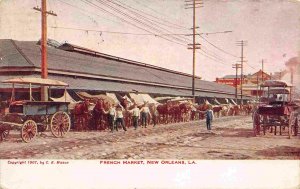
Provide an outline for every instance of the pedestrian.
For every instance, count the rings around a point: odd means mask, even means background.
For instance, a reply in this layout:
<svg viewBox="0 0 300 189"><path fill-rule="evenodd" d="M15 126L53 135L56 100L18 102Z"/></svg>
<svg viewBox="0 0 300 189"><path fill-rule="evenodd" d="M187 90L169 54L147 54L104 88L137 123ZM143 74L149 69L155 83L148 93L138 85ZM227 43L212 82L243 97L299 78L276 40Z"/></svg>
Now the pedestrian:
<svg viewBox="0 0 300 189"><path fill-rule="evenodd" d="M127 130L125 126L124 118L123 114L124 108L119 104L116 110L116 131L118 131L118 127L120 123L121 124L124 131L128 131Z"/></svg>
<svg viewBox="0 0 300 189"><path fill-rule="evenodd" d="M154 104L153 107L152 106L153 110L152 114L154 115L152 115L153 127L157 126L155 125L158 124L159 114L159 112L157 110L156 106Z"/></svg>
<svg viewBox="0 0 300 189"><path fill-rule="evenodd" d="M138 125L138 121L140 117L140 110L137 105L136 103L134 106L134 108L129 112L132 113L133 125L135 130L137 129Z"/></svg>
<svg viewBox="0 0 300 189"><path fill-rule="evenodd" d="M212 108L212 106L209 106L207 111L206 112L206 122L207 130L211 130L211 124L214 118L214 114Z"/></svg>
<svg viewBox="0 0 300 189"><path fill-rule="evenodd" d="M108 114L108 117L109 125L112 133L114 131L116 116L116 110L114 105L111 105L107 113L106 111L105 113Z"/></svg>
<svg viewBox="0 0 300 189"><path fill-rule="evenodd" d="M152 116L151 115L149 108L146 104L146 102L143 107L141 109L142 127L143 127L147 128L148 122L148 115L150 118L150 120Z"/></svg>

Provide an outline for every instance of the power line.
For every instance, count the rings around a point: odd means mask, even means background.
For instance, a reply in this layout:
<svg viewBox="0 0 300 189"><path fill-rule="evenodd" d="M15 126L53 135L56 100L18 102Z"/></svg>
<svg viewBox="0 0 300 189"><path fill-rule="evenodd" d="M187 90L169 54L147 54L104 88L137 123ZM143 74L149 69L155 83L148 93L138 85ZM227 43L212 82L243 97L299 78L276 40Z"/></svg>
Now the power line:
<svg viewBox="0 0 300 189"><path fill-rule="evenodd" d="M117 0L106 0L112 3L116 4L121 7L125 8L128 7L129 9L126 9L137 15L154 22L158 23L167 27L174 28L180 29L179 28L176 24L176 27L174 27L175 25L173 23L169 24L165 24L167 23L171 23L169 22L157 17L143 11L137 9L122 2ZM132 10L129 10L130 8ZM154 18L155 20L152 19ZM189 28L184 28L187 29ZM182 28L181 26L180 28ZM147 16L144 16L145 15ZM150 17L152 18L149 18ZM160 21L157 21L158 20Z"/></svg>
<svg viewBox="0 0 300 189"><path fill-rule="evenodd" d="M152 35L158 37L159 37L173 43L186 47L186 45L184 44L173 40L177 40L177 38L175 39L171 40L162 36L167 35L188 35L186 34L172 34L174 33L160 34L154 33L151 31L140 26L138 26L113 13L87 0L82 0L82 1L90 6L101 10L131 25L149 33L148 35ZM201 52L196 51L200 54L216 62L218 62L225 65L224 63L220 61L220 59L217 57L212 56L214 55L207 55L205 51ZM117 34L136 35L147 35L145 34L138 34L126 32L117 32L109 31L93 30L96 32L108 32ZM70 29L86 31L94 31L92 30L83 29L77 28L64 28L66 29ZM75 8L79 8L77 7L67 3L63 2L64 3ZM51 27L54 28L60 28L58 27ZM57 0L61 2L63 1L59 0ZM62 28L64 27L59 27ZM161 32L160 29L159 31ZM219 59L219 60L215 60L218 59ZM86 11L85 9L84 11Z"/></svg>
<svg viewBox="0 0 300 189"><path fill-rule="evenodd" d="M116 17L126 23L140 29L149 33L154 34L151 30L150 32L149 30L135 24L131 22L130 22L123 18L99 6L98 5L91 2L87 0L80 0L83 2L87 4L92 7L94 7L107 13L115 17ZM185 46L185 44L176 42L162 36L159 36L159 37L164 39L170 42L175 43L180 45Z"/></svg>
<svg viewBox="0 0 300 189"><path fill-rule="evenodd" d="M117 8L101 0L95 0L99 3L100 3L113 11L114 11L119 14L129 19L135 23L135 26L137 26L136 24L141 25L143 25L143 27L147 27L147 32L152 33L153 35L153 31L158 32L162 32L161 30L156 27L153 26L148 23L143 22L143 20L138 19L128 14L120 9ZM178 41L176 43L181 43L179 41L183 42L180 44L184 44L186 41L176 37L172 36L171 36L168 38L160 36L161 38L165 38L167 40L173 41L169 38L173 38L172 39ZM87 0L83 0L88 2L90 2L89 3L97 6L98 8L97 4L91 3L91 2ZM121 18L127 22L130 22L123 18ZM149 29L152 30L152 31L149 31ZM143 28L141 27L139 26L139 28ZM120 18L122 17L117 16ZM100 7L101 8L103 9L104 8ZM107 11L108 10L104 9L105 10ZM115 13L114 15L116 16ZM145 30L144 28L142 29Z"/></svg>
<svg viewBox="0 0 300 189"><path fill-rule="evenodd" d="M122 24L123 23L118 21L112 20L107 18L102 15L97 14L93 13L88 13L91 11L86 10L81 8L68 3L61 0L56 0L71 7L81 11L82 14L86 15L86 16L94 21L95 20L91 18L88 14L97 16L98 17L102 17L100 18L113 22L121 24L120 23Z"/></svg>
<svg viewBox="0 0 300 189"><path fill-rule="evenodd" d="M226 51L215 45L199 34L200 39L201 38L209 44L222 52L229 55L234 57L237 58L239 57L237 56L232 54Z"/></svg>
<svg viewBox="0 0 300 189"><path fill-rule="evenodd" d="M149 20L146 20L142 18L136 18L136 17L126 13L126 12L123 11L125 10L129 10L125 7L117 8L107 3L102 0L96 0L96 1L101 3L105 6L118 13L134 21L135 22L147 27L157 32L162 32L162 30L167 32L171 32L170 31L156 24L154 24L158 27L155 27L154 28L153 23L149 23ZM186 39L178 38L179 37L170 36L170 38L172 38L176 40L180 41L184 43L186 43ZM109 1L110 2L114 4L116 3ZM121 10L122 8L123 10Z"/></svg>
<svg viewBox="0 0 300 189"><path fill-rule="evenodd" d="M81 31L98 32L106 33L111 34L131 35L151 36L155 36L156 37L166 35L174 35L174 34L155 34L143 33L139 33L121 32L113 31L95 30L88 29L76 28L72 28L62 27L50 26L50 28L59 29L76 30ZM220 63L225 65L220 58L216 57L215 57L212 55L211 55L204 50L200 50L203 52L196 51L200 54L206 57L211 59L212 60ZM219 60L214 59L214 58L218 58ZM178 35L182 35L184 34L180 34Z"/></svg>
<svg viewBox="0 0 300 189"><path fill-rule="evenodd" d="M184 36L189 35L186 33L164 33L160 34L156 33L152 34L153 33L140 33L124 32L115 31L101 30L88 29L80 28L65 27L55 26L50 26L50 28L60 29L73 30L85 31L94 32L98 32L114 34L127 35L134 35L151 36L164 36L173 35Z"/></svg>
<svg viewBox="0 0 300 189"><path fill-rule="evenodd" d="M182 33L161 33L163 34L154 33L150 31L146 30L148 32L148 34L144 33L137 33L123 32L105 31L97 30L85 29L75 28L57 27L53 27L51 28L69 29L85 31L90 31L107 33L114 34L134 35L151 35L156 37L163 36L187 36L190 34ZM112 13L104 9L104 12L108 13L122 20L127 23L130 23L130 25L134 25L132 23L127 21ZM99 9L99 8L101 9L102 8L98 6L89 1L82 1L85 3L89 4L89 5ZM58 0L59 1L72 7L76 8L85 12L88 12L85 10L80 8L65 2ZM215 55L209 54L211 56L217 59L222 61L220 58ZM223 33L225 32L214 32L210 33L203 33L206 34L210 34ZM180 39L180 46L181 44L182 46L181 41L185 40L189 40L185 38L184 39ZM179 38L171 38L174 40L179 41ZM177 42L173 41L173 42L178 44ZM113 21L114 20L109 20L111 21ZM139 27L138 27L138 28L142 29ZM134 26L136 27L135 24ZM145 29L143 29L144 30L145 32ZM160 29L159 31L161 32ZM203 52L206 53L208 52ZM97 16L99 16L98 14ZM101 15L100 17L102 17ZM106 19L108 20L110 19ZM102 9L103 11L103 8Z"/></svg>
<svg viewBox="0 0 300 189"><path fill-rule="evenodd" d="M145 4L141 3L141 1L139 0L132 0L134 1L138 4L139 4L143 7L148 9L149 10L158 14L165 17L167 15L165 15L158 11L152 8ZM164 21L174 25L180 28L184 29L188 29L188 27L185 27L174 23L167 20L165 20L161 18L160 19L164 20Z"/></svg>

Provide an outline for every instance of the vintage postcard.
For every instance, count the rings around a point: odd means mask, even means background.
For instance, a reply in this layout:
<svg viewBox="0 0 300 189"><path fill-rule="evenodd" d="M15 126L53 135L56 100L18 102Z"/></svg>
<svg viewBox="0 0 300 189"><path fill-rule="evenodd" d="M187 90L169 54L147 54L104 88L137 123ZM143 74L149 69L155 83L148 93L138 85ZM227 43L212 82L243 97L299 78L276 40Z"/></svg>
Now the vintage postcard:
<svg viewBox="0 0 300 189"><path fill-rule="evenodd" d="M300 0L0 0L0 189L108 188L300 188L300 169Z"/></svg>

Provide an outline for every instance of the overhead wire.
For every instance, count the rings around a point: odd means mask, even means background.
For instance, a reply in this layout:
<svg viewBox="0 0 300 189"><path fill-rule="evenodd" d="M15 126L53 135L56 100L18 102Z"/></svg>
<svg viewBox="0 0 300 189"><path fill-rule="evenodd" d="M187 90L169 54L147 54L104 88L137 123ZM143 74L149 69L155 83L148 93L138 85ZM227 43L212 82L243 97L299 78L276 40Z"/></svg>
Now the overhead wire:
<svg viewBox="0 0 300 189"><path fill-rule="evenodd" d="M74 8L80 11L81 11L81 13L85 15L91 19L93 19L89 16L92 15L94 15L98 17L102 17L101 18L112 22L119 23L119 24L123 22L121 22L109 19L108 18L103 16L104 15L100 15L95 13L91 13L87 10L84 9L77 6L75 6L62 0L55 0L58 1L69 6ZM90 15L88 15L89 13Z"/></svg>
<svg viewBox="0 0 300 189"><path fill-rule="evenodd" d="M188 35L185 33L164 33L160 34L156 33L152 34L153 33L138 33L126 32L114 31L102 30L86 29L80 28L64 27L56 26L58 27L49 26L52 28L62 29L71 30L89 31L94 32L101 32L111 34L129 35L133 35L150 36L155 36L153 37L160 36L177 35Z"/></svg>
<svg viewBox="0 0 300 189"><path fill-rule="evenodd" d="M127 7L129 9L131 9L131 11L147 19L160 24L170 28L175 29L173 28L177 29L181 28L181 29L184 27L179 27L177 26L175 27L174 24L165 24L170 22L164 20L146 12L135 8L118 0L109 0L107 1L113 2L120 5L118 6L122 6L119 4L122 4L124 8ZM185 28L183 29L187 29L189 28ZM165 21L165 23L163 22ZM149 18L150 17L152 18Z"/></svg>
<svg viewBox="0 0 300 189"><path fill-rule="evenodd" d="M87 0L83 0L81 1L93 7L101 10L125 22L126 23L138 28L149 33L150 34L139 34L127 32L118 32L106 31L94 30L98 32L103 32L119 34L136 35L152 35L158 37L159 37L173 43L186 47L186 43L182 43L182 41L184 40L180 39L180 43L178 39L179 38L172 38L173 40L171 40L165 37L161 37L163 36L174 35L185 35L186 37L186 34L164 33L159 34L152 32L154 31L149 31L149 29L146 29L128 21L121 17L93 3ZM203 51L198 53L201 54L214 61L224 64L223 59L222 61L219 57L215 57L214 55L209 54L204 50L200 50ZM86 11L86 10L80 8L72 5L68 3L61 1L63 0L57 0L75 8L80 9ZM83 29L73 28L72 29L86 31L88 30ZM57 27L52 27L54 28L71 29L71 28ZM113 9L111 10L118 11L117 9ZM172 41L174 40L178 40L178 41ZM99 1L97 2L102 2L100 1ZM160 29L159 32L161 32ZM93 31L91 30L90 30L89 31Z"/></svg>
<svg viewBox="0 0 300 189"><path fill-rule="evenodd" d="M213 60L217 59L215 60L224 61L218 57L214 56L215 55L210 54L207 52L203 50L200 51L204 52L201 54L205 56L206 53L209 57L210 56L211 59L212 57L216 59ZM97 1L101 1L102 0L97 0ZM102 2L103 2L104 1L102 1ZM185 40L186 40L186 39L185 38Z"/></svg>
<svg viewBox="0 0 300 189"><path fill-rule="evenodd" d="M137 3L135 4L140 4L142 7L147 8L147 9L160 15L165 17L167 15L165 15L158 11L152 8L145 4L141 3L141 1L139 0L134 0L133 1ZM164 21L174 25L180 28L185 29L190 29L187 27L185 27L169 21L165 19L159 18L160 19L164 20Z"/></svg>
<svg viewBox="0 0 300 189"><path fill-rule="evenodd" d="M150 19L136 11L131 10L120 4L116 3L116 1L118 2L120 2L116 0L114 1L109 0L105 0L116 5L117 6L118 6L126 11L127 11L133 14L137 19L138 20L142 22L145 22L151 24L151 28L153 26L157 26L154 28L158 29L158 28L163 31L165 31L171 33L172 33L171 31L165 28L164 27L167 27L165 25L155 20ZM185 41L183 42L187 43L187 40L181 40L181 38L175 38L181 41ZM163 27L162 26L160 25L163 25Z"/></svg>
<svg viewBox="0 0 300 189"><path fill-rule="evenodd" d="M87 4L92 7L96 8L105 12L115 17L116 17L126 23L140 29L149 33L156 34L154 33L148 29L146 29L140 26L125 19L105 9L97 4L91 2L87 0L80 0L83 2ZM157 36L164 39L170 42L185 46L185 44L174 41L162 36Z"/></svg>
<svg viewBox="0 0 300 189"><path fill-rule="evenodd" d="M201 38L209 44L217 49L222 52L228 55L232 56L236 58L237 58L239 57L230 53L215 45L209 41L200 34L197 33L200 38Z"/></svg>
<svg viewBox="0 0 300 189"><path fill-rule="evenodd" d="M117 7L112 5L106 2L110 2L114 4L116 4L111 1L97 0L96 1L109 8L117 13L122 15L131 20L137 23L142 25L147 28L157 32L162 32L162 30L168 32L170 31L159 26L155 27L154 28L153 23L151 25L146 19L146 21L142 18L138 18L129 14L123 11L128 9L121 7L121 8L117 6ZM186 40L184 40L180 38L173 36L168 37L171 38L175 40L182 41L180 42L186 43Z"/></svg>

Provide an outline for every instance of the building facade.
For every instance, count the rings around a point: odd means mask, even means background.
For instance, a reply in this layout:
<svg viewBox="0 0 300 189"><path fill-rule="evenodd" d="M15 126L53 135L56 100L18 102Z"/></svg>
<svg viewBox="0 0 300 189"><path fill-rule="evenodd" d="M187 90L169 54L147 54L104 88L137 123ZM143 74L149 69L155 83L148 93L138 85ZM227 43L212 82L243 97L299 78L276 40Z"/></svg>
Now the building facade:
<svg viewBox="0 0 300 189"><path fill-rule="evenodd" d="M258 96L262 95L262 91L260 90L259 86L263 81L272 79L271 78L271 75L270 75L266 73L261 70L259 70L259 71L253 74L244 75L243 80L243 86L242 84L243 89L243 93L244 95L253 96ZM221 78L216 78L216 81L214 82L224 84L235 87L239 90L237 91L241 91L241 75L238 75L236 79L236 75L227 75Z"/></svg>

